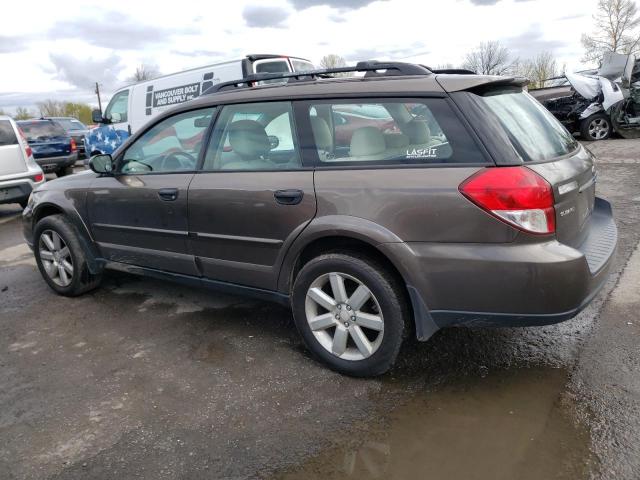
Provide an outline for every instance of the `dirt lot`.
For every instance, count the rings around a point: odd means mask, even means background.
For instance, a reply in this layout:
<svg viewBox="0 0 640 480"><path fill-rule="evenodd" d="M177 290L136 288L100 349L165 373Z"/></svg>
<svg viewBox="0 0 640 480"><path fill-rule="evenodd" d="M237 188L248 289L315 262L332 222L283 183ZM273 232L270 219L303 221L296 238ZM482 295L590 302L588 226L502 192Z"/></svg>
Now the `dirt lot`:
<svg viewBox="0 0 640 480"><path fill-rule="evenodd" d="M297 337L289 312L281 307L121 274L109 274L102 289L73 300L54 295L40 278L30 252L22 240L17 207L0 205L0 479L257 478L531 479L640 478L640 297L640 141L616 140L588 145L599 158L598 194L613 202L621 239L611 279L592 305L575 319L550 327L518 329L453 329L439 332L429 342L409 347L394 372L377 380L357 380L334 374L310 359Z"/></svg>

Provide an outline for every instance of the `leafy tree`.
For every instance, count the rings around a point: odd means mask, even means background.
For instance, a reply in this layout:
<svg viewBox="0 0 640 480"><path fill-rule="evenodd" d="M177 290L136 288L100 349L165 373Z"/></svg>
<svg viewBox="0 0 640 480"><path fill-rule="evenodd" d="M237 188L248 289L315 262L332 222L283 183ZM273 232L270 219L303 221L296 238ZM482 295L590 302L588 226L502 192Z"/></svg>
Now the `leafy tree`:
<svg viewBox="0 0 640 480"><path fill-rule="evenodd" d="M512 72L514 68L517 64L517 60L512 59L509 49L497 41L491 41L487 42L481 42L476 49L466 55L463 63L462 68L470 70L483 75L504 75Z"/></svg>
<svg viewBox="0 0 640 480"><path fill-rule="evenodd" d="M591 61L601 65L604 52L615 52L627 54L640 52L640 17L637 6L634 0L598 0L597 12L593 17L595 24L595 31L591 35L583 34L581 40L586 52L582 61Z"/></svg>
<svg viewBox="0 0 640 480"><path fill-rule="evenodd" d="M136 67L135 72L131 76L127 78L128 81L137 83L142 81L151 80L160 76L159 68L155 65L141 64Z"/></svg>
<svg viewBox="0 0 640 480"><path fill-rule="evenodd" d="M70 102L65 102L63 106L64 116L68 116L76 118L85 124L92 124L92 110L91 106L87 104Z"/></svg>
<svg viewBox="0 0 640 480"><path fill-rule="evenodd" d="M0 108L0 115L7 115L4 110Z"/></svg>

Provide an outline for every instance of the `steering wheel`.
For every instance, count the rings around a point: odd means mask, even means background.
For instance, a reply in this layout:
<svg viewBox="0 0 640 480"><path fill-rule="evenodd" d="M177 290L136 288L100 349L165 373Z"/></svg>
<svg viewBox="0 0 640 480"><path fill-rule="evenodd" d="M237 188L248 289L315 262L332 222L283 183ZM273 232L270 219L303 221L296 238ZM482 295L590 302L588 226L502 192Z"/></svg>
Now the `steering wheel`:
<svg viewBox="0 0 640 480"><path fill-rule="evenodd" d="M174 151L165 156L162 161L160 169L162 171L171 171L194 170L197 162L197 159L192 155L184 151Z"/></svg>

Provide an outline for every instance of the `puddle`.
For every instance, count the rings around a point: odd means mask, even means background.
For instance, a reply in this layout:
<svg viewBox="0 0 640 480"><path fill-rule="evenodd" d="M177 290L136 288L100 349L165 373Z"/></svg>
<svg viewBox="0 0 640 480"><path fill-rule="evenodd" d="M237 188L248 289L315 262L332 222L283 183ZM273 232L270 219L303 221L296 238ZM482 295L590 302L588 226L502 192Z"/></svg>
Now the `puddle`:
<svg viewBox="0 0 640 480"><path fill-rule="evenodd" d="M453 385L442 385L415 395L404 405L398 407L379 425L369 428L356 428L354 433L344 432L344 445L338 445L324 451L298 468L273 476L279 480L303 479L445 479L538 480L587 478L590 470L589 435L586 429L574 424L562 403L561 396L568 376L562 369L532 368L498 372L483 378L461 378Z"/></svg>

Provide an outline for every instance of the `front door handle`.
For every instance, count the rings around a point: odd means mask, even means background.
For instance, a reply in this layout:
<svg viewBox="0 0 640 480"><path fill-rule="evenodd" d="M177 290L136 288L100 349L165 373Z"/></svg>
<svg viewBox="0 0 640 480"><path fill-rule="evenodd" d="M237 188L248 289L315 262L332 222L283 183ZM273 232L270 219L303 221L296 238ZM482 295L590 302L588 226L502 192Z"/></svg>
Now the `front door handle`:
<svg viewBox="0 0 640 480"><path fill-rule="evenodd" d="M177 188L164 188L159 190L158 191L158 196L164 201L174 201L178 198L178 194L179 192Z"/></svg>
<svg viewBox="0 0 640 480"><path fill-rule="evenodd" d="M274 196L276 200L279 204L286 205L295 205L299 204L302 200L304 195L304 191L297 189L288 189L286 190L279 190L275 191Z"/></svg>

